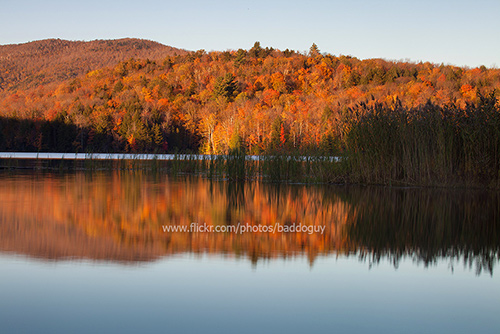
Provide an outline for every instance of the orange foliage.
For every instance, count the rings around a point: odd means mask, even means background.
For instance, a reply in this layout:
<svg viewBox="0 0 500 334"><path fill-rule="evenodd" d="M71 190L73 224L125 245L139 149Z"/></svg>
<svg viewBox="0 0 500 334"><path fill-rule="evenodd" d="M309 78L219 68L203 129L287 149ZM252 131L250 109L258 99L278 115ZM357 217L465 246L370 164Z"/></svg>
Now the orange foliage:
<svg viewBox="0 0 500 334"><path fill-rule="evenodd" d="M237 133L240 141L250 150L270 151L272 127L277 120L284 122L285 136L290 143L284 146L302 149L317 149L327 132L342 126L338 123L341 118L328 117L324 110L330 110L332 115L340 115L348 108L356 108L359 104L396 103L396 97L404 106L413 107L432 101L441 105L454 102L460 104L477 100L478 96L500 88L500 69L464 69L452 66L439 66L428 63L410 63L385 61L380 59L362 60L351 57L316 54L312 57L297 53L263 49L256 54L252 51L236 52L196 52L168 57L131 60L103 67L100 62L76 79L57 81L45 86L27 89L22 84L17 91L0 91L0 116L33 119L53 120L64 115L64 121L108 135L118 142L113 147L127 148L135 145L138 150L159 150L158 145L153 143L155 131L158 142L168 141L170 149L222 153L228 150L230 140ZM219 82L217 95L214 90L218 78L224 78L229 72L234 76L227 82ZM13 78L15 74L14 68L9 75ZM33 133L32 138L38 137L40 133ZM2 87L11 87L11 81Z"/></svg>
<svg viewBox="0 0 500 334"><path fill-rule="evenodd" d="M265 89L263 93L263 102L267 105L271 107L278 97L279 97L280 93L273 89Z"/></svg>
<svg viewBox="0 0 500 334"><path fill-rule="evenodd" d="M461 86L460 91L463 96L467 99L469 100L473 100L476 98L477 94L477 89L469 84L465 84Z"/></svg>

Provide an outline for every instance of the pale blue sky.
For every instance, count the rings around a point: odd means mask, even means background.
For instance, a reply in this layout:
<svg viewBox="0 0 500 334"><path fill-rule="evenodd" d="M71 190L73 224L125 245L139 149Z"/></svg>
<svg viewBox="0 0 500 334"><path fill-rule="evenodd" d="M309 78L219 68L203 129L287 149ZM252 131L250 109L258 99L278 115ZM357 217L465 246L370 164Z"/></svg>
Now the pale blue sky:
<svg viewBox="0 0 500 334"><path fill-rule="evenodd" d="M470 66L500 66L500 0L486 0L466 1L460 0L408 1L404 0L304 1L218 1L186 0L168 1L148 0L124 1L94 0L83 1L57 0L0 0L0 44L20 43L47 38L58 38L74 40L106 39L128 37L143 38L190 50L220 50L250 48L256 40L264 46L270 46L281 49L308 50L314 41L322 52L350 55L363 59L368 58L404 59Z"/></svg>

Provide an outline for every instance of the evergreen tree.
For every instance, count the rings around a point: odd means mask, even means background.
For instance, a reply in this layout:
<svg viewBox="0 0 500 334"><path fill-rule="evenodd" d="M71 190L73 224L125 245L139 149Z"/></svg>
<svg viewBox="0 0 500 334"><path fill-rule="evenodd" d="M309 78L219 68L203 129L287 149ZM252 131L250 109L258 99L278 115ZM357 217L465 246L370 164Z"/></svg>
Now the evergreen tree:
<svg viewBox="0 0 500 334"><path fill-rule="evenodd" d="M320 56L320 51L318 47L314 42L310 48L309 52L309 56L314 57L318 56L319 54Z"/></svg>
<svg viewBox="0 0 500 334"><path fill-rule="evenodd" d="M250 58L251 57L257 58L262 57L262 54L264 50L262 48L259 41L256 41L254 44L254 45L249 51Z"/></svg>
<svg viewBox="0 0 500 334"><path fill-rule="evenodd" d="M234 66L237 67L238 67L245 64L246 51L242 49L239 49L236 54L234 62Z"/></svg>
<svg viewBox="0 0 500 334"><path fill-rule="evenodd" d="M236 79L232 73L227 73L226 75L218 77L215 84L214 89L214 97L222 96L226 98L230 101L235 97L238 87Z"/></svg>

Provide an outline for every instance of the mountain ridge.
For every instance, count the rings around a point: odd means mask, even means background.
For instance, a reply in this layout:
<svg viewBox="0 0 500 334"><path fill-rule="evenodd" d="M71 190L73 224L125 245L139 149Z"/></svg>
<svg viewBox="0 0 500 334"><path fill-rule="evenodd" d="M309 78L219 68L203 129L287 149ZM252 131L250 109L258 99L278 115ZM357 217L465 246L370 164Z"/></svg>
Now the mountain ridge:
<svg viewBox="0 0 500 334"><path fill-rule="evenodd" d="M100 68L112 66L122 61L132 58L145 58L156 60L177 54L182 55L187 54L188 51L149 40L133 38L126 38L106 40L80 41L74 41L53 38L17 44L0 45L0 90L13 90L30 88L74 78Z"/></svg>

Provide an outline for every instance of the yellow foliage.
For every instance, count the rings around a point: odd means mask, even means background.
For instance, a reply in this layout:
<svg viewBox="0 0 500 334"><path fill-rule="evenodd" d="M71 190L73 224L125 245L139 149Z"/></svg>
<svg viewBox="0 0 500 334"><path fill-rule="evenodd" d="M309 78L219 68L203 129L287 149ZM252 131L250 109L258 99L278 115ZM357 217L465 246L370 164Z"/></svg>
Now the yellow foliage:
<svg viewBox="0 0 500 334"><path fill-rule="evenodd" d="M86 78L90 78L99 76L102 72L101 70L95 70L93 71L92 71L88 73L87 74L86 76L88 77Z"/></svg>

